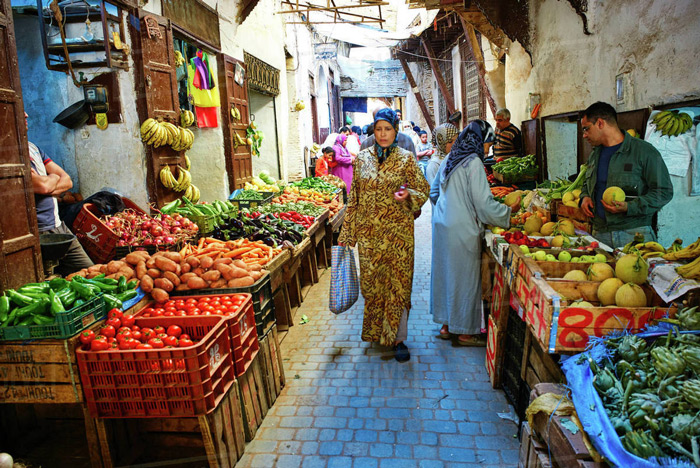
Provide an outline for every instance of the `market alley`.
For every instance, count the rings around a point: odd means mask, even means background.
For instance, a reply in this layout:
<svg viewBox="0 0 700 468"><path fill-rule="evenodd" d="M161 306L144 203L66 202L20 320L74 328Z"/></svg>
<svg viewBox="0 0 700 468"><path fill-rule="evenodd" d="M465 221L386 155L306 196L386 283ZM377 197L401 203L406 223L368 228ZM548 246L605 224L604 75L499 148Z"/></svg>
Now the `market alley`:
<svg viewBox="0 0 700 468"><path fill-rule="evenodd" d="M511 412L502 391L492 389L484 364L485 348L462 347L436 337L439 327L432 322L429 311L431 240L430 208L427 203L416 223L416 251L412 309L409 321L409 337L407 341L411 354L410 362L397 363L390 351L360 340L363 305L362 298L347 312L335 317L328 309L330 270L326 270L318 284L314 286L296 314L295 323L282 343L286 386L264 420L254 440L248 444L237 467L379 467L514 467L518 463L517 425L497 414ZM308 324L300 324L302 315L308 316Z"/></svg>

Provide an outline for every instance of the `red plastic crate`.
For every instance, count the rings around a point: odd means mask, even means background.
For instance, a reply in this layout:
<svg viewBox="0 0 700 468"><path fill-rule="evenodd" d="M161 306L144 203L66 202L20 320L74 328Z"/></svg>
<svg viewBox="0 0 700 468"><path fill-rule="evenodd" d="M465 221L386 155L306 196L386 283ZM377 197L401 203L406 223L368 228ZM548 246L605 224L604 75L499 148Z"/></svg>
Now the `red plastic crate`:
<svg viewBox="0 0 700 468"><path fill-rule="evenodd" d="M212 411L227 392L235 379L235 371L229 330L221 316L191 316L176 317L136 318L136 325L143 327L178 325L197 342L192 347L151 350L113 350L98 352L77 350L76 355L86 402L92 417L114 418L183 417L202 415Z"/></svg>
<svg viewBox="0 0 700 468"><path fill-rule="evenodd" d="M119 237L99 219L102 215L99 209L93 203L85 203L76 217L72 227L74 233L89 256L96 263L105 263L113 259L115 254L117 244ZM132 209L139 213L146 213L129 199L123 197L122 199L127 209Z"/></svg>
<svg viewBox="0 0 700 468"><path fill-rule="evenodd" d="M247 298L235 315L223 316L225 322L230 334L236 376L242 375L248 367L259 351L259 346L255 312L251 293L237 293L235 294L223 294L184 296L171 297L171 300L181 300L185 301L191 298L199 300L205 297L214 298L220 298L224 296L243 296ZM154 307L156 301L152 301L139 310L134 313L134 317L140 317L144 309Z"/></svg>

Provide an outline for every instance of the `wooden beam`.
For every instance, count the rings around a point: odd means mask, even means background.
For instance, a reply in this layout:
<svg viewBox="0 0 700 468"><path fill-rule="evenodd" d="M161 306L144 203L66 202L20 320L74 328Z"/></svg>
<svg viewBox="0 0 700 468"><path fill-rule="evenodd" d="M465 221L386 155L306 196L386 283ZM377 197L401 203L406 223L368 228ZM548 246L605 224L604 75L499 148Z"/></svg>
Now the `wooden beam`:
<svg viewBox="0 0 700 468"><path fill-rule="evenodd" d="M405 58L400 57L399 59L411 87L412 91L413 91L423 115L432 133L434 130L434 123L426 104L418 87L407 62Z"/></svg>
<svg viewBox="0 0 700 468"><path fill-rule="evenodd" d="M455 108L453 98L448 89L441 72L431 47L425 39L421 38L421 43L428 58L432 70L447 106L447 114L450 115L455 112Z"/></svg>
<svg viewBox="0 0 700 468"><path fill-rule="evenodd" d="M477 40L474 28L460 14L460 18L465 34L466 42L476 63L479 77L480 86L486 98L493 115L497 112L496 105L485 79L485 73L484 59L479 41Z"/></svg>

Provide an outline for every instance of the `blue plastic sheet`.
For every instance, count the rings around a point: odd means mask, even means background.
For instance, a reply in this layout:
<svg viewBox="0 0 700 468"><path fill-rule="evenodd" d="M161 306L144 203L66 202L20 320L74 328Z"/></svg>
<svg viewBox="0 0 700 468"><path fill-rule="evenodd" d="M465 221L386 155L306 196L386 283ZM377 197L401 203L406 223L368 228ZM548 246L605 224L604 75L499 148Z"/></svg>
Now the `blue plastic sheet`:
<svg viewBox="0 0 700 468"><path fill-rule="evenodd" d="M145 296L145 293L139 286L136 290L137 294L135 297L129 300L123 302L122 310L127 310L132 307L136 304Z"/></svg>

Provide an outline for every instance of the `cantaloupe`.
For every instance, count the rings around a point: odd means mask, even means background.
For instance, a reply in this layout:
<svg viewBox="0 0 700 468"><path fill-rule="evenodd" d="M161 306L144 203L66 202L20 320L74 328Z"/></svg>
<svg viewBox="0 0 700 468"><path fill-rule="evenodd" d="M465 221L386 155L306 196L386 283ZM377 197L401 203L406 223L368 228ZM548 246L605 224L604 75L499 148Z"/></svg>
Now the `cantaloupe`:
<svg viewBox="0 0 700 468"><path fill-rule="evenodd" d="M615 277L613 268L609 264L605 263L593 263L589 268L588 273L588 277L590 281L594 281L601 282L607 279Z"/></svg>
<svg viewBox="0 0 700 468"><path fill-rule="evenodd" d="M577 281L586 281L589 279L588 278L585 272L580 270L571 270L565 274L563 278L564 280Z"/></svg>
<svg viewBox="0 0 700 468"><path fill-rule="evenodd" d="M553 232L556 225L556 223L554 222L547 222L541 227L540 231L543 236L551 236Z"/></svg>
<svg viewBox="0 0 700 468"><path fill-rule="evenodd" d="M520 203L521 201L521 191L515 191L506 195L504 199L504 204L511 206L516 203Z"/></svg>
<svg viewBox="0 0 700 468"><path fill-rule="evenodd" d="M620 188L615 186L611 186L606 189L603 194L602 198L605 203L609 205L613 205L613 201L624 202L626 197L625 192Z"/></svg>
<svg viewBox="0 0 700 468"><path fill-rule="evenodd" d="M615 268L615 276L621 279L623 282L628 283L642 284L647 281L648 271L648 264L639 254L628 254L618 258Z"/></svg>
<svg viewBox="0 0 700 468"><path fill-rule="evenodd" d="M531 216L524 222L524 229L527 234L530 234L534 232L538 232L542 226L542 220L537 216Z"/></svg>
<svg viewBox="0 0 700 468"><path fill-rule="evenodd" d="M575 229L574 225L572 221L568 219L564 219L558 222L558 230L565 234L570 236L574 236L575 234Z"/></svg>
<svg viewBox="0 0 700 468"><path fill-rule="evenodd" d="M600 283L598 287L597 292L598 299L602 306L615 305L615 296L617 291L624 283L618 278L608 278Z"/></svg>
<svg viewBox="0 0 700 468"><path fill-rule="evenodd" d="M620 307L646 307L647 301L644 291L639 285L632 283L623 284L616 292L615 297L615 304Z"/></svg>
<svg viewBox="0 0 700 468"><path fill-rule="evenodd" d="M590 307L595 307L590 302L584 301L579 301L571 304L570 307L577 307L581 308Z"/></svg>

